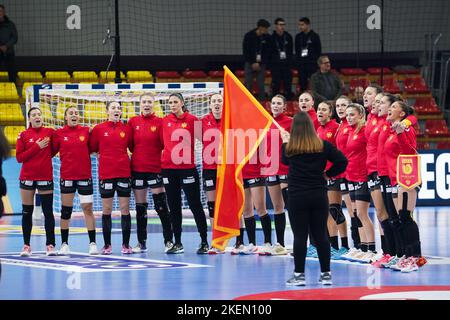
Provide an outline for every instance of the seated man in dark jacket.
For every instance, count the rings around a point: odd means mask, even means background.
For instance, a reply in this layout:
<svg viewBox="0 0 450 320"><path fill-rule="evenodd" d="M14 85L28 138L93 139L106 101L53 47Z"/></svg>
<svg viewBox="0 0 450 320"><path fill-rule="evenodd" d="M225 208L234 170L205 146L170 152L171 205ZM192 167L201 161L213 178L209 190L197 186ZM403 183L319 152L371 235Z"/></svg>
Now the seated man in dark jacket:
<svg viewBox="0 0 450 320"><path fill-rule="evenodd" d="M335 100L342 95L342 83L338 76L335 73L331 72L331 66L329 57L324 55L319 57L318 60L319 70L311 76L311 84L312 90L315 96L315 100L318 105L321 101L329 100Z"/></svg>

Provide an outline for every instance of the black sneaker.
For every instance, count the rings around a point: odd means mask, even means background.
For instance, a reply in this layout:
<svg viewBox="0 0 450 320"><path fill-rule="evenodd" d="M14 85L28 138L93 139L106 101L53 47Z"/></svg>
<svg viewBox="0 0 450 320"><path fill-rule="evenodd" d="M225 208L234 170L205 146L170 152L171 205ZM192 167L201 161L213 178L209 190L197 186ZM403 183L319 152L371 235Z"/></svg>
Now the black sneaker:
<svg viewBox="0 0 450 320"><path fill-rule="evenodd" d="M184 253L184 249L182 244L180 243L176 243L165 253L170 254L177 254Z"/></svg>
<svg viewBox="0 0 450 320"><path fill-rule="evenodd" d="M208 254L209 246L207 242L202 242L199 247L197 251L197 254Z"/></svg>
<svg viewBox="0 0 450 320"><path fill-rule="evenodd" d="M320 276L319 283L321 283L323 285L332 285L332 281L331 272L322 272Z"/></svg>

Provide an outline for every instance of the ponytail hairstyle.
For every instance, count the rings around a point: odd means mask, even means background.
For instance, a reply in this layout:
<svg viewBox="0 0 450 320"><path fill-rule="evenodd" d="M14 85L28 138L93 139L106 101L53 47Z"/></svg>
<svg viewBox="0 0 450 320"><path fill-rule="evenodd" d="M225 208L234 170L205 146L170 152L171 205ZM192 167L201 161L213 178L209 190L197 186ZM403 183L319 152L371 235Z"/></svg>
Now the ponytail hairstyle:
<svg viewBox="0 0 450 320"><path fill-rule="evenodd" d="M401 119L403 120L407 118L408 116L413 115L414 115L415 111L415 109L411 106L410 106L404 101L397 101L394 103L397 103L405 114L405 116Z"/></svg>
<svg viewBox="0 0 450 320"><path fill-rule="evenodd" d="M363 126L365 125L366 113L365 109L362 105L355 103L351 103L351 104L347 106L346 110L350 108L352 108L354 109L362 116L360 120L357 124L357 126L355 132L356 133L358 133Z"/></svg>
<svg viewBox="0 0 450 320"><path fill-rule="evenodd" d="M176 97L183 103L182 110L183 112L187 112L188 110L185 104L185 101L183 95L180 93L173 93L171 94L170 94L168 99L170 99L172 97Z"/></svg>

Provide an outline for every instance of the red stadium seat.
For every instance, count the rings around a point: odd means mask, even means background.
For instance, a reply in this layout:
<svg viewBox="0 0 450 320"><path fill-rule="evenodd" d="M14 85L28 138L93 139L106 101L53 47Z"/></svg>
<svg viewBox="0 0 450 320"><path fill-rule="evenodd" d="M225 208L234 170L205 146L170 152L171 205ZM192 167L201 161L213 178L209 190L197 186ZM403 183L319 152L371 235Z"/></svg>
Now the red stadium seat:
<svg viewBox="0 0 450 320"><path fill-rule="evenodd" d="M368 73L367 72L360 68L342 68L341 70L340 68L340 73L344 76L364 76Z"/></svg>
<svg viewBox="0 0 450 320"><path fill-rule="evenodd" d="M212 79L219 81L218 80L220 79L220 81L223 81L224 76L224 72L223 70L219 70L217 71L209 71L208 74L209 78Z"/></svg>
<svg viewBox="0 0 450 320"><path fill-rule="evenodd" d="M437 145L437 149L442 150L450 150L450 141L445 141L443 142L438 142Z"/></svg>
<svg viewBox="0 0 450 320"><path fill-rule="evenodd" d="M421 77L415 77L411 78L405 78L404 83L404 89L405 93L410 94L416 94L429 93L429 89L426 84L423 78Z"/></svg>
<svg viewBox="0 0 450 320"><path fill-rule="evenodd" d="M300 111L299 106L297 101L288 101L287 104L286 115L291 116L293 116Z"/></svg>
<svg viewBox="0 0 450 320"><path fill-rule="evenodd" d="M384 91L394 94L402 93L401 92L401 90L397 81L392 77L388 77L390 78L383 78L383 87ZM379 82L381 85L381 80Z"/></svg>
<svg viewBox="0 0 450 320"><path fill-rule="evenodd" d="M185 79L192 79L207 78L207 74L205 72L201 71L184 70L182 74Z"/></svg>
<svg viewBox="0 0 450 320"><path fill-rule="evenodd" d="M243 78L245 77L245 73L244 70L235 70L235 72L234 72L237 77L239 78Z"/></svg>
<svg viewBox="0 0 450 320"><path fill-rule="evenodd" d="M366 69L369 74L372 75L380 75L381 73L381 68L379 67L371 67ZM383 67L383 74L386 75L392 75L393 73L394 72L390 69L386 67Z"/></svg>
<svg viewBox="0 0 450 320"><path fill-rule="evenodd" d="M429 150L430 148L430 144L427 142L417 142L417 149L420 150Z"/></svg>
<svg viewBox="0 0 450 320"><path fill-rule="evenodd" d="M445 120L426 120L425 125L425 134L431 137L450 137L450 133L449 131Z"/></svg>
<svg viewBox="0 0 450 320"><path fill-rule="evenodd" d="M414 127L416 134L417 137L424 137L425 135L424 131L422 129L417 122L413 127Z"/></svg>
<svg viewBox="0 0 450 320"><path fill-rule="evenodd" d="M437 105L433 97L420 97L415 99L416 100L413 106L416 112L420 115L430 115L441 114L441 111Z"/></svg>
<svg viewBox="0 0 450 320"><path fill-rule="evenodd" d="M370 81L366 78L353 78L355 79L351 79L349 85L349 90L352 94L354 92L356 87L363 87L365 90L370 83Z"/></svg>
<svg viewBox="0 0 450 320"><path fill-rule="evenodd" d="M176 71L157 71L156 74L156 81L159 82L178 82L182 79L181 78L180 74Z"/></svg>

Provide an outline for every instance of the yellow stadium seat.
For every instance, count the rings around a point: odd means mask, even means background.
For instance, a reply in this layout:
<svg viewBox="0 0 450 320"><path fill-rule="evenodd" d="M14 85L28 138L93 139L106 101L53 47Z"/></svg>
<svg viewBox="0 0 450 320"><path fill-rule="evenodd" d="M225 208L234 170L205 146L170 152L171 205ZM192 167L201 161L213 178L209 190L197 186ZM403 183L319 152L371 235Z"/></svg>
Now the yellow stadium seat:
<svg viewBox="0 0 450 320"><path fill-rule="evenodd" d="M17 141L17 138L20 133L26 129L25 126L6 126L4 129L4 133L7 139L7 140L11 146L15 146Z"/></svg>
<svg viewBox="0 0 450 320"><path fill-rule="evenodd" d="M98 82L98 78L97 74L93 71L74 71L72 77L72 82L77 83L96 83Z"/></svg>
<svg viewBox="0 0 450 320"><path fill-rule="evenodd" d="M48 83L56 83L54 82L63 83L71 83L71 78L69 73L65 71L49 71L45 73L45 82Z"/></svg>
<svg viewBox="0 0 450 320"><path fill-rule="evenodd" d="M20 105L16 103L10 104L5 104L1 103L0 106L0 124L3 125L22 125L25 123L25 119L21 109Z"/></svg>
<svg viewBox="0 0 450 320"><path fill-rule="evenodd" d="M43 82L43 78L41 73L38 71L20 71L17 73L17 77L19 81L19 83L32 82L38 82L42 83Z"/></svg>
<svg viewBox="0 0 450 320"><path fill-rule="evenodd" d="M23 84L22 91L22 98L25 99L26 97L26 92L27 88L33 85L40 84L42 83L40 82L26 82Z"/></svg>
<svg viewBox="0 0 450 320"><path fill-rule="evenodd" d="M106 120L107 119L106 108L106 104L104 103L89 103L85 105L84 106L84 115L85 123L88 124L95 124Z"/></svg>
<svg viewBox="0 0 450 320"><path fill-rule="evenodd" d="M15 83L9 82L0 82L0 102L19 102L19 97Z"/></svg>
<svg viewBox="0 0 450 320"><path fill-rule="evenodd" d="M164 116L164 112L161 106L159 101L155 101L153 108L153 110L156 116L160 117L161 118L165 117Z"/></svg>
<svg viewBox="0 0 450 320"><path fill-rule="evenodd" d="M0 82L8 82L9 80L8 72L4 71L0 71Z"/></svg>
<svg viewBox="0 0 450 320"><path fill-rule="evenodd" d="M105 82L112 83L110 82L114 83L115 75L115 71L111 71L105 72L107 71L101 71L100 74L100 82L103 83L107 83ZM124 80L126 79L125 75L122 71L120 74L121 79Z"/></svg>
<svg viewBox="0 0 450 320"><path fill-rule="evenodd" d="M127 78L129 83L138 82L153 82L153 78L152 74L148 71L143 71L145 70L141 71L128 71L127 74Z"/></svg>

